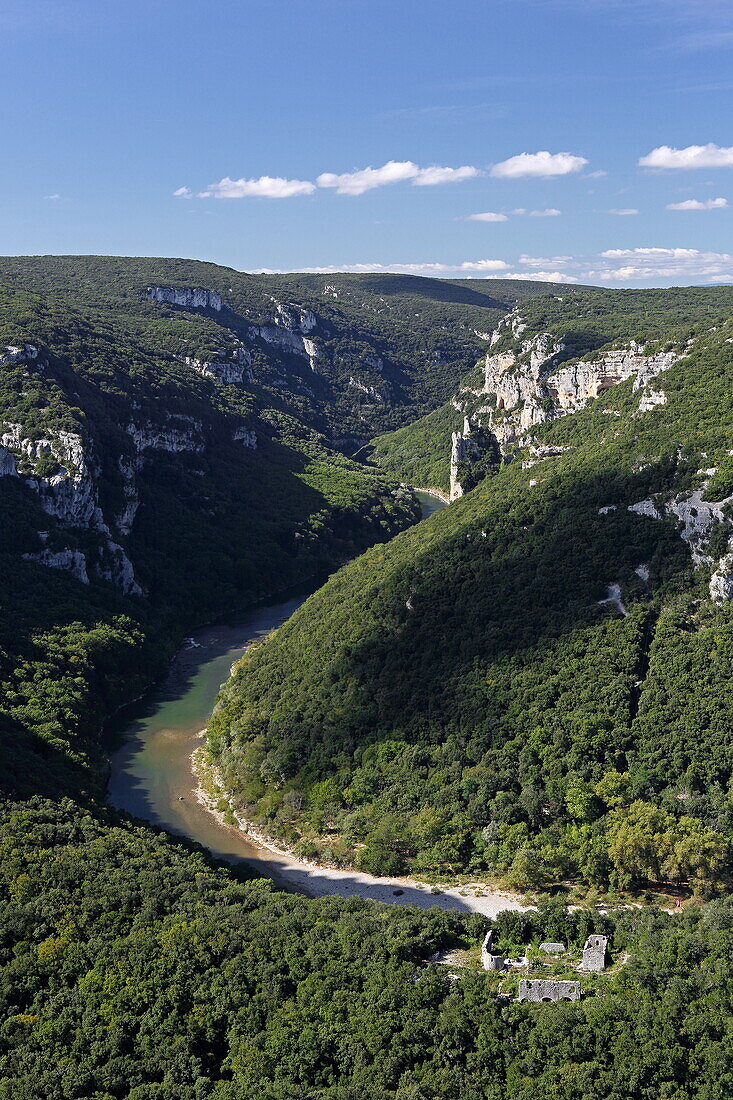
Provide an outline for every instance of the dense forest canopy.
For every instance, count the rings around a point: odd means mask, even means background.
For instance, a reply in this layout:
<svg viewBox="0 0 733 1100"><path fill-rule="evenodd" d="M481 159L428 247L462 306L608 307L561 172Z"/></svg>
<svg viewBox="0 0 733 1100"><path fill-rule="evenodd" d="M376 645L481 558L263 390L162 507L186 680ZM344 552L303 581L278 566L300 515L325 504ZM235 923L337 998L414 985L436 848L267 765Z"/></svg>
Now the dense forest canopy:
<svg viewBox="0 0 733 1100"><path fill-rule="evenodd" d="M702 539L705 562L696 570L674 519L633 507L646 500L682 501L707 484L706 499L722 500L730 493L729 454L733 432L733 328L720 318L733 302L730 289L670 293L668 304L661 292L611 293L607 314L601 308L605 292L582 293L567 301L536 299L521 306L530 334L556 323L558 336L567 341L575 308L598 319L591 345L641 337L682 341L688 353L657 379L667 403L642 414L631 381L605 390L587 409L533 428L532 447L552 456L538 461L529 446L450 508L342 570L273 637L247 655L224 690L210 729L210 748L241 808L287 841L369 870L502 875L517 888L541 887L571 879L618 888L670 881L704 893L723 887L731 873L731 603L711 601L707 581L729 547L727 512Z"/></svg>
<svg viewBox="0 0 733 1100"><path fill-rule="evenodd" d="M255 276L189 260L27 256L0 260L0 992L0 1096L5 1100L454 1100L627 1100L723 1100L731 1094L731 905L721 898L671 916L652 909L607 912L545 899L535 911L501 914L493 924L500 949L539 958L542 939L561 940L576 954L591 931L611 937L609 972L585 977L580 1002L516 1004L516 980L482 972L477 959L488 921L462 912L289 895L104 805L106 718L159 675L185 630L303 579L339 568L327 585L237 669L211 725L211 749L230 789L245 811L306 854L383 871L502 876L521 888L551 892L564 877L619 891L664 882L704 898L725 888L730 876L730 683L733 642L729 603L711 602L707 580L729 547L727 512L706 535L705 559L697 569L673 522L626 510L652 494L660 506L706 484L702 497L719 502L733 491L730 291L608 292L511 281L447 281L383 275ZM417 502L398 482L442 485L457 388L476 386L490 331L519 305L531 331L561 331L573 357L631 337L677 345L694 337L689 356L659 379L668 403L642 416L630 382L606 392L584 411L536 429L537 444L554 450L541 464L524 451L449 508L416 527ZM347 456L370 445L382 469ZM467 964L436 962L449 949Z"/></svg>

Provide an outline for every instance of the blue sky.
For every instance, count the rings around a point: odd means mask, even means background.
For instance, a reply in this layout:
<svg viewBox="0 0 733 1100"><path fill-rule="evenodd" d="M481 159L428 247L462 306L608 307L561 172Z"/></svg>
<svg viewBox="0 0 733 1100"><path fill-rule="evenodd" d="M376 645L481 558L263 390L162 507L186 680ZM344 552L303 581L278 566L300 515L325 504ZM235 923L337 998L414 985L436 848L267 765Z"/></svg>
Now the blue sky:
<svg viewBox="0 0 733 1100"><path fill-rule="evenodd" d="M223 263L243 270L386 269L453 277L520 276L627 286L733 282L733 1L722 0L193 0L3 0L0 13L4 65L3 167L0 185L0 252L188 256Z"/></svg>

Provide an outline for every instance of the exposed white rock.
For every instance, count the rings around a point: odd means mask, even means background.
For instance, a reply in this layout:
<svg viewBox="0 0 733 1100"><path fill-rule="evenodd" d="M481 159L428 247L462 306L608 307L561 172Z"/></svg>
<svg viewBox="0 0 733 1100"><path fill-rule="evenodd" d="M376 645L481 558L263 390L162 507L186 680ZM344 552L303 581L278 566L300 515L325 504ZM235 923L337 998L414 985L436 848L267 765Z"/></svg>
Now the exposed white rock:
<svg viewBox="0 0 733 1100"><path fill-rule="evenodd" d="M350 375L348 385L371 397L378 402L382 403L385 401L385 397L377 387L366 384Z"/></svg>
<svg viewBox="0 0 733 1100"><path fill-rule="evenodd" d="M29 343L25 343L19 346L8 345L0 355L0 366L20 362L29 362L38 359L38 348L34 345Z"/></svg>
<svg viewBox="0 0 733 1100"><path fill-rule="evenodd" d="M672 516L681 524L680 535L689 547L695 566L713 565L713 559L707 552L708 540L715 524L724 520L724 507L733 503L733 495L715 503L702 500L705 487L689 493L678 496L669 501L647 499L628 506L630 511L659 521ZM729 550L721 559L710 579L710 592L713 600L719 602L733 597L733 551Z"/></svg>
<svg viewBox="0 0 733 1100"><path fill-rule="evenodd" d="M133 567L123 548L110 539L107 539L100 552L99 560L94 570L101 579L108 581L121 590L124 594L142 596L142 589L135 579Z"/></svg>
<svg viewBox="0 0 733 1100"><path fill-rule="evenodd" d="M149 449L167 451L171 453L178 453L186 451L201 453L204 449L204 443L201 437L202 426L200 421L195 421L191 418L178 417L177 419L190 423L191 427L181 428L170 425L157 425L149 422L145 425L130 423L126 429L138 454Z"/></svg>
<svg viewBox="0 0 733 1100"><path fill-rule="evenodd" d="M190 357L185 357L184 362L203 376L210 378L223 384L239 384L253 381L252 364L251 354L247 349L240 345L235 348L232 358L219 358L209 361L205 361Z"/></svg>
<svg viewBox="0 0 733 1100"><path fill-rule="evenodd" d="M598 601L599 605L609 604L615 607L624 617L628 616L628 611L622 601L621 596L621 589L619 583L613 583L606 588L606 597Z"/></svg>
<svg viewBox="0 0 733 1100"><path fill-rule="evenodd" d="M728 552L721 559L716 570L712 574L709 586L711 597L715 603L721 603L733 598L733 552Z"/></svg>
<svg viewBox="0 0 733 1100"><path fill-rule="evenodd" d="M286 305L282 303L276 303L273 315L273 320L275 324L285 329L306 334L312 331L318 324L316 315L310 310L297 305Z"/></svg>
<svg viewBox="0 0 733 1100"><path fill-rule="evenodd" d="M39 552L31 553L24 553L22 556L24 560L33 561L47 567L68 572L82 583L89 584L86 559L83 553L77 550L65 549L57 552L45 549Z"/></svg>
<svg viewBox="0 0 733 1100"><path fill-rule="evenodd" d="M662 391L657 391L649 388L643 390L639 403L639 413L644 413L652 410L654 408L666 404L667 400L667 395Z"/></svg>
<svg viewBox="0 0 733 1100"><path fill-rule="evenodd" d="M451 443L450 482L449 501L454 501L460 498L464 491L458 477L460 464L467 460L480 458L480 450L476 442L470 437L475 427L467 415L464 419L463 431L452 432Z"/></svg>
<svg viewBox="0 0 733 1100"><path fill-rule="evenodd" d="M650 571L648 563L642 563L636 567L634 571L636 574L644 584L648 584L650 577Z"/></svg>
<svg viewBox="0 0 733 1100"><path fill-rule="evenodd" d="M598 509L598 515L606 515L611 513L617 510L617 505L607 505L609 506L604 506Z"/></svg>
<svg viewBox="0 0 733 1100"><path fill-rule="evenodd" d="M245 447L253 450L257 448L257 437L254 430L243 427L238 427L232 434L233 441L242 442Z"/></svg>
<svg viewBox="0 0 733 1100"><path fill-rule="evenodd" d="M116 526L121 533L126 535L130 533L139 505L139 499L134 464L128 457L120 455L118 459L118 467L122 476L124 500L123 506L116 518Z"/></svg>
<svg viewBox="0 0 733 1100"><path fill-rule="evenodd" d="M11 476L17 476L18 472L15 457L10 450L4 446L0 446L0 477Z"/></svg>
<svg viewBox="0 0 733 1100"><path fill-rule="evenodd" d="M149 286L145 292L145 297L150 300L180 306L186 308L204 309L209 308L219 312L222 308L222 299L218 293L204 288L175 288L168 286Z"/></svg>

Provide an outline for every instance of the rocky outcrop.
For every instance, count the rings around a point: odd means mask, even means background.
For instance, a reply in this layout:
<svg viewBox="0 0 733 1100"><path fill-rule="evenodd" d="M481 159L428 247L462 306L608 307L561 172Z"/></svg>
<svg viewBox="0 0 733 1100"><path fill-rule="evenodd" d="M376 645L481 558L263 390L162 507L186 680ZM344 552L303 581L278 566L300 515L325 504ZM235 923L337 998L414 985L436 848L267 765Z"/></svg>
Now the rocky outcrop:
<svg viewBox="0 0 733 1100"><path fill-rule="evenodd" d="M0 354L0 366L16 363L31 362L37 360L39 353L38 349L35 345L28 343L24 343L19 346L8 345Z"/></svg>
<svg viewBox="0 0 733 1100"><path fill-rule="evenodd" d="M252 363L251 354L241 343L235 348L232 357L221 356L211 360L201 360L197 358L185 357L183 362L204 377L209 378L222 384L240 384L244 382L253 383Z"/></svg>
<svg viewBox="0 0 733 1100"><path fill-rule="evenodd" d="M470 420L467 416L464 420L464 430L452 433L452 442L450 468L450 485L449 498L451 502L460 498L464 491L460 481L460 466L467 461L479 460L480 456L480 451L476 441L472 438L473 428Z"/></svg>
<svg viewBox="0 0 733 1100"><path fill-rule="evenodd" d="M252 339L260 339L271 346L308 359L311 370L316 371L316 362L321 353L313 339L308 336L318 325L318 320L313 311L296 305L287 305L276 302L270 319L263 324L250 326L248 335Z"/></svg>
<svg viewBox="0 0 733 1100"><path fill-rule="evenodd" d="M143 424L129 423L126 429L138 454L142 454L147 450L158 450L173 453L189 452L200 453L204 450L204 441L202 435L202 423L191 417L178 416L174 418L179 424L172 423L161 425L150 422Z"/></svg>
<svg viewBox="0 0 733 1100"><path fill-rule="evenodd" d="M254 430L244 427L238 427L232 434L232 441L240 442L246 447L253 450L257 449L257 436Z"/></svg>
<svg viewBox="0 0 733 1100"><path fill-rule="evenodd" d="M642 346L633 341L627 346L606 352L598 360L582 360L561 368L549 375L546 381L546 389L558 408L564 412L573 412L584 407L591 400L595 399L601 392L629 379L634 378L632 390L636 392L642 390L655 377L675 364L682 357L674 352L662 352L646 356ZM647 394L645 404L650 400ZM653 404L662 403L657 399Z"/></svg>
<svg viewBox="0 0 733 1100"><path fill-rule="evenodd" d="M223 305L221 297L217 292L202 288L176 288L168 286L148 286L144 295L149 300L178 306L189 309L211 309L217 312L221 311Z"/></svg>
<svg viewBox="0 0 733 1100"><path fill-rule="evenodd" d="M84 584L89 584L89 580L85 555L81 551L69 549L58 551L52 551L47 548L39 552L31 553L24 553L22 556L24 560L36 562L47 567L69 572L74 578Z"/></svg>
<svg viewBox="0 0 733 1100"><path fill-rule="evenodd" d="M371 398L378 403L384 403L386 399L385 395L376 387L365 383L350 375L348 382L349 387L354 388Z"/></svg>
<svg viewBox="0 0 733 1100"><path fill-rule="evenodd" d="M733 506L733 495L716 502L703 501L704 487L692 492L679 495L667 501L661 497L645 499L628 506L630 512L657 520L673 519L678 523L681 538L687 543L695 566L715 566L715 560L708 552L709 539L714 527L726 519L727 506ZM712 574L709 585L711 598L717 603L721 603L733 597L733 546L730 539L728 549L718 562Z"/></svg>
<svg viewBox="0 0 733 1100"><path fill-rule="evenodd" d="M81 434L62 430L50 431L41 438L25 435L22 425L4 423L0 435L0 465L7 475L22 477L26 485L37 494L42 509L57 521L60 528L93 531L98 537L98 552L95 560L89 560L78 551L70 548L54 551L46 549L26 557L49 567L66 570L84 583L89 583L90 570L102 579L110 580L126 594L142 595L142 590L135 579L133 567L123 548L113 540L98 500L98 472L90 443L85 442ZM131 524L134 515L131 497L124 514Z"/></svg>
<svg viewBox="0 0 733 1100"><path fill-rule="evenodd" d="M126 535L130 533L140 503L137 488L136 470L133 461L125 455L118 458L118 466L122 480L124 503L116 518L116 526L120 533Z"/></svg>

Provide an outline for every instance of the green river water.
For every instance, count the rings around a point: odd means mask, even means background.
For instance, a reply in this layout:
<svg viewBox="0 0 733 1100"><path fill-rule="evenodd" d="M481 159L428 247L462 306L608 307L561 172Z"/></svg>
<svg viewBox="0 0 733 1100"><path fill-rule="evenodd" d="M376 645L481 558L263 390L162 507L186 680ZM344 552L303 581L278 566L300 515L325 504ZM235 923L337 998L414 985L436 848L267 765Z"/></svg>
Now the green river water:
<svg viewBox="0 0 733 1100"><path fill-rule="evenodd" d="M288 599L258 608L227 623L210 626L196 632L175 658L165 679L128 711L119 749L112 754L108 796L111 804L170 832L193 839L209 849L216 857L232 862L244 860L260 873L277 880L285 860L247 838L242 832L227 826L206 810L195 798L196 782L192 773L191 755L202 742L202 731L211 713L220 685L227 679L233 663L240 658L251 643L281 625L323 581ZM418 492L424 518L446 505L440 499L423 492Z"/></svg>

